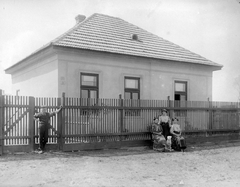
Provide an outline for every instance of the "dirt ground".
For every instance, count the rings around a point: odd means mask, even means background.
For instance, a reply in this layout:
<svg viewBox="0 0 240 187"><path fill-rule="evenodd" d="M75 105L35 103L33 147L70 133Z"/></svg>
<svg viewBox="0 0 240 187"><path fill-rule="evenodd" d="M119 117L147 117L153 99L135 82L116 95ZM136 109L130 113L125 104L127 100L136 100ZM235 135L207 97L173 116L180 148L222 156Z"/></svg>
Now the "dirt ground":
<svg viewBox="0 0 240 187"><path fill-rule="evenodd" d="M9 154L0 157L0 187L31 187L35 186L50 187L66 187L70 186L93 187L135 187L144 187L148 186L168 187L238 187L240 186L240 144L202 147L189 147L186 152L157 153L147 147L131 148L126 148L115 150L86 151L66 153L60 152L47 152L41 155L33 153Z"/></svg>

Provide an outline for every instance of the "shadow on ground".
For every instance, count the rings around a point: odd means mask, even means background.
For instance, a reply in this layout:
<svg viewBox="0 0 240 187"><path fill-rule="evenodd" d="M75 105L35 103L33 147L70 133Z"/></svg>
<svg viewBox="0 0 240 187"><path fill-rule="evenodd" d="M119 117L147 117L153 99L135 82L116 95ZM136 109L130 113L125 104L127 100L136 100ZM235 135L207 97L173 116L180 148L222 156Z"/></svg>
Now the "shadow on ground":
<svg viewBox="0 0 240 187"><path fill-rule="evenodd" d="M25 152L10 154L5 154L1 156L0 157L0 162L8 161L25 160L39 160L52 158L57 157L67 158L70 157L110 157L134 155L149 154L157 153L150 148L152 147L123 147L125 148L117 149L110 149L96 150L80 151L70 152L52 151L48 151L42 154L38 154L34 152L26 153ZM187 152L192 152L197 151L206 150L229 147L240 146L240 142L236 142L234 143L227 143L221 144L215 145L217 144L211 145L212 144L206 145L194 145L188 146L188 148L184 151ZM159 154L167 154L165 153L159 152ZM176 152L171 152L171 154L174 154L178 152Z"/></svg>

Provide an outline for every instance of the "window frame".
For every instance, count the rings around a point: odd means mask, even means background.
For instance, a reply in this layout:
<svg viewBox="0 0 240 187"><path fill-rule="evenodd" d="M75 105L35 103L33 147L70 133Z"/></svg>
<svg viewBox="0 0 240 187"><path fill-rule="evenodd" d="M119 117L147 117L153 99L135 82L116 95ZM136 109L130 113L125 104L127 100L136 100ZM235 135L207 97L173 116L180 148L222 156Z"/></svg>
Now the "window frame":
<svg viewBox="0 0 240 187"><path fill-rule="evenodd" d="M174 99L176 102L176 94L183 95L185 96L187 102L188 98L188 82L187 81L183 81L175 80L174 83ZM186 84L185 85L185 91L176 91L176 83Z"/></svg>
<svg viewBox="0 0 240 187"><path fill-rule="evenodd" d="M125 100L125 95L126 91L128 93L130 93L130 99L132 99L133 93L138 93L138 100L140 100L140 77L135 77L125 76L124 79L124 98ZM138 82L138 86L137 90L136 88L126 88L126 81L127 79L132 80L137 80Z"/></svg>
<svg viewBox="0 0 240 187"><path fill-rule="evenodd" d="M80 98L84 98L82 96L82 90L87 90L88 92L88 97L86 98L90 98L90 94L91 90L92 90L97 92L97 96L96 99L100 98L99 97L99 75L94 73L87 73L81 72L80 75ZM82 83L82 76L89 76L96 77L96 86L84 85Z"/></svg>
<svg viewBox="0 0 240 187"><path fill-rule="evenodd" d="M125 76L124 79L124 95L125 103L124 105L131 107L140 107L140 77L135 77ZM139 116L141 115L141 111L140 109L134 110L136 109L126 109L125 112L125 116ZM139 88L126 88L126 82L127 78L129 80L136 80L138 81L137 86ZM136 93L138 94L138 97L139 98L133 100L138 100L136 101L138 102L134 102L132 101L133 99L133 94ZM126 93L130 93L130 99L126 99L125 95Z"/></svg>
<svg viewBox="0 0 240 187"><path fill-rule="evenodd" d="M174 104L175 102L174 106L177 107L185 107L186 105L186 103L181 102L184 100L181 100L181 95L185 96L185 100L183 101L187 101L188 97L188 81L184 81L176 80L174 82ZM187 111L183 110L175 110L175 114L176 116L180 116L181 118L181 116L186 117L187 113ZM180 83L185 84L185 91L176 91L176 83ZM176 100L176 95L179 95L180 96L179 100Z"/></svg>

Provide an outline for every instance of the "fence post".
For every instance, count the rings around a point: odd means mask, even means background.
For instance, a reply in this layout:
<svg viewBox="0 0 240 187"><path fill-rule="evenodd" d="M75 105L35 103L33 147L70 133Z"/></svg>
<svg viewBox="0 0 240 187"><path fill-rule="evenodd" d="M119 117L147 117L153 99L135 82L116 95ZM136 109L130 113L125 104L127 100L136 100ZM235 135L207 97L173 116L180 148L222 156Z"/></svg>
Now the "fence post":
<svg viewBox="0 0 240 187"><path fill-rule="evenodd" d="M35 124L34 119L33 115L34 117L35 107L35 98L33 97L29 97L29 120L28 118L29 122L29 130L30 140L29 144L31 152L32 151L34 151L35 147Z"/></svg>
<svg viewBox="0 0 240 187"><path fill-rule="evenodd" d="M209 98L208 97L209 107L209 125L208 130L211 130L213 125L213 117L212 104L212 100L211 102Z"/></svg>
<svg viewBox="0 0 240 187"><path fill-rule="evenodd" d="M119 94L119 108L120 106L119 113L119 126L120 124L119 129L120 133L124 132L123 131L123 111L122 106L123 108L123 101L122 96L123 95ZM122 141L122 137L120 134L120 141Z"/></svg>
<svg viewBox="0 0 240 187"><path fill-rule="evenodd" d="M238 107L237 112L237 121L236 128L239 129L240 127L239 121L240 122L239 116L240 112Z"/></svg>
<svg viewBox="0 0 240 187"><path fill-rule="evenodd" d="M62 114L63 108L57 115L57 133L58 131L57 138L58 150L61 150L62 146ZM60 105L62 105L62 98L58 98L57 103L58 107Z"/></svg>
<svg viewBox="0 0 240 187"><path fill-rule="evenodd" d="M169 95L167 98L167 105L169 106L167 106L169 109L169 117L173 118L173 110L170 108L172 107L170 97Z"/></svg>
<svg viewBox="0 0 240 187"><path fill-rule="evenodd" d="M3 153L4 141L3 128L4 130L4 99L3 92L0 88L0 157Z"/></svg>
<svg viewBox="0 0 240 187"><path fill-rule="evenodd" d="M65 107L64 109L65 105L65 94L63 91L62 96L58 101L58 103L59 101L62 107L62 110L60 112L58 116L58 143L59 150L62 150L63 151L64 138L66 137L64 137L65 133Z"/></svg>

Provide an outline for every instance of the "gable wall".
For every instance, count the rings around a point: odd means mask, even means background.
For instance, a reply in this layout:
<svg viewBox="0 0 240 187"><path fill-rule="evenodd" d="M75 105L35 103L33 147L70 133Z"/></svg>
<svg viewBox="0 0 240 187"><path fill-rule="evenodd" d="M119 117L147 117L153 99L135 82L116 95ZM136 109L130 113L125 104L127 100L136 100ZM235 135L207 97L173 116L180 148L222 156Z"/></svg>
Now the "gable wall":
<svg viewBox="0 0 240 187"><path fill-rule="evenodd" d="M20 90L19 95L25 96L46 97L57 97L58 95L58 67L57 58L56 54L53 54L49 53L47 54L42 54L39 56L35 56L35 57L28 60L20 65L19 70L13 73L12 74L12 93L15 94L18 89Z"/></svg>
<svg viewBox="0 0 240 187"><path fill-rule="evenodd" d="M63 91L65 92L67 97L80 97L80 72L94 73L99 74L99 98L118 98L120 94L124 95L124 76L129 76L140 77L140 85L141 91L140 95L141 99L147 99L166 100L169 95L172 100L174 96L174 80L188 81L188 100L201 100L206 101L207 99L212 97L212 71L207 66L197 65L186 63L174 62L163 60L158 60L112 54L106 53L83 51L79 50L62 49L57 51L59 62L59 97Z"/></svg>

